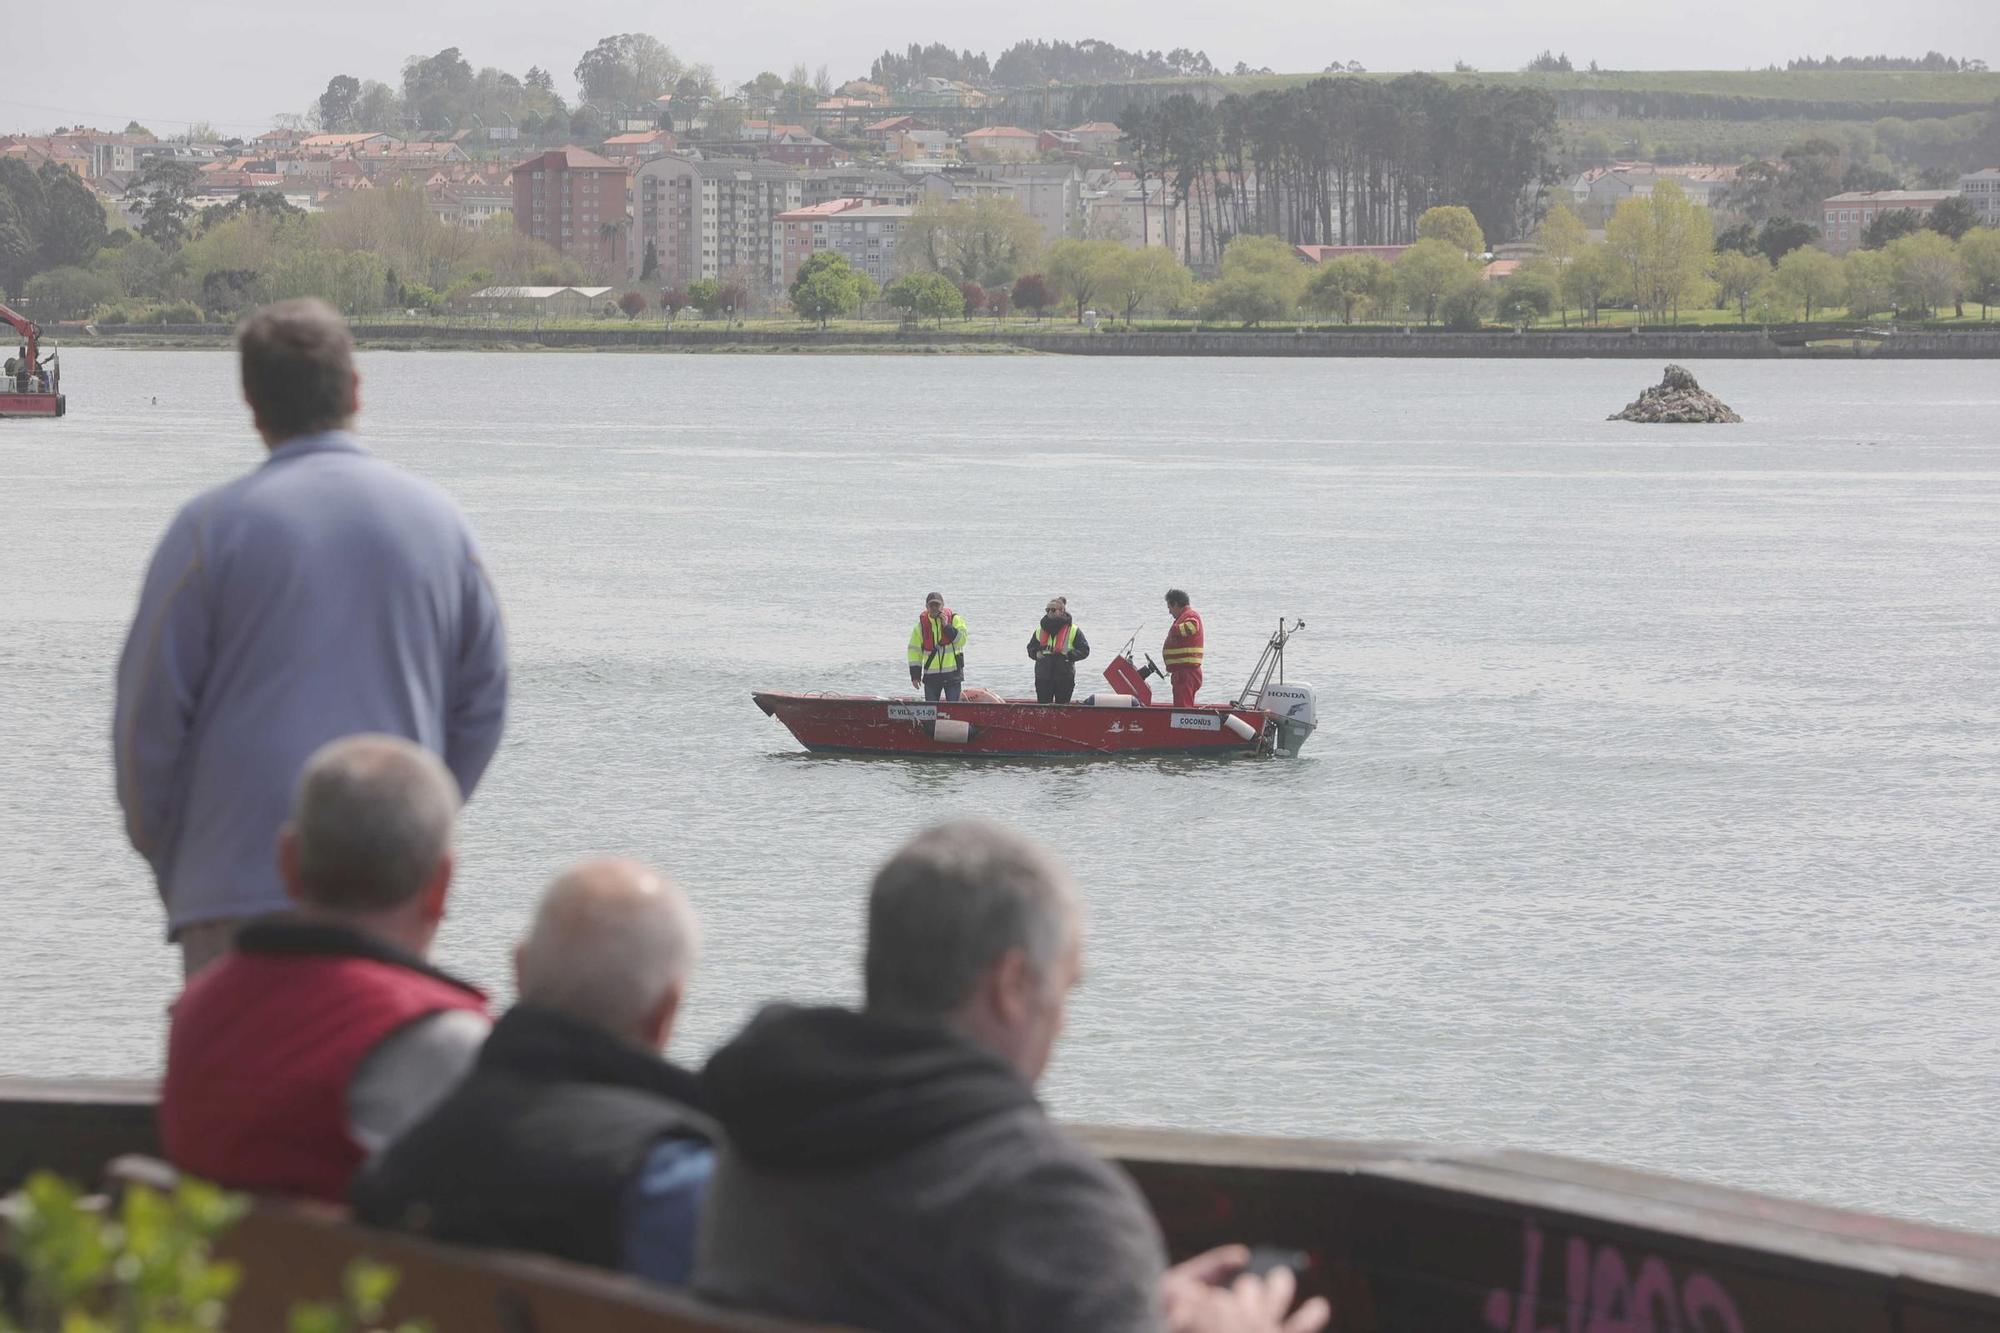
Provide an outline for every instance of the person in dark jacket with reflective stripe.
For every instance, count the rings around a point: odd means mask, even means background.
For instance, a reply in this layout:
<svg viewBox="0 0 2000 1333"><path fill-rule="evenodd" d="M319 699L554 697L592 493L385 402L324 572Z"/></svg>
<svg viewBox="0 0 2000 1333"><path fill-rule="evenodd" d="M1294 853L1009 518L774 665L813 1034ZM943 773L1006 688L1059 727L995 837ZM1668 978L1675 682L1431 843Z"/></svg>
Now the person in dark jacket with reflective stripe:
<svg viewBox="0 0 2000 1333"><path fill-rule="evenodd" d="M769 1007L712 1057L701 1079L726 1136L703 1217L694 1284L697 1296L804 1321L891 1333L1263 1333L1318 1333L1330 1313L1317 1298L1285 1318L1294 1286L1290 1273L1242 1274L1248 1251L1231 1246L1167 1270L1161 1233L1131 1179L1058 1130L1035 1098L1080 969L1080 922L1074 891L1064 871L1027 840L991 826L961 822L923 832L881 868L868 900L864 1009Z"/></svg>
<svg viewBox="0 0 2000 1333"><path fill-rule="evenodd" d="M1088 642L1067 611L1066 597L1054 597L1048 604L1043 618L1027 643L1027 654L1035 664L1037 698L1040 703L1068 703L1072 700L1076 677L1075 664L1089 656Z"/></svg>
<svg viewBox="0 0 2000 1333"><path fill-rule="evenodd" d="M351 1195L359 1219L455 1243L535 1251L679 1285L688 1278L700 1205L712 1167L714 1129L694 1075L660 1058L683 1002L698 943L697 924L681 890L648 868L626 860L603 860L576 867L553 884L516 956L520 1001L497 1023L470 1075L436 1110L388 1148L357 1180Z"/></svg>

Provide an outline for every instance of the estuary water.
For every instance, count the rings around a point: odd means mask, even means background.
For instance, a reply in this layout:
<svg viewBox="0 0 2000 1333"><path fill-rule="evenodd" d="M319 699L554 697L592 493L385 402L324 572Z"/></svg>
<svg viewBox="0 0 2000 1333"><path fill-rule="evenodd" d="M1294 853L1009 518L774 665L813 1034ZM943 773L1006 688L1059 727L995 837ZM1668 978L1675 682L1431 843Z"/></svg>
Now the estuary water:
<svg viewBox="0 0 2000 1333"><path fill-rule="evenodd" d="M1074 1120L1543 1149L2000 1232L2000 973L1994 927L2000 896L2000 368L1990 363L1697 363L1698 377L1747 419L1737 427L1637 427L1602 420L1659 375L1654 363L371 353L363 355L366 441L459 497L479 530L513 637L514 703L506 742L468 811L443 963L505 995L508 953L543 882L574 857L624 851L680 876L706 919L708 948L675 1050L698 1060L765 999L846 1000L857 993L860 912L871 867L913 829L946 816L983 815L1030 829L1072 865L1087 897L1086 971L1046 1094ZM223 352L69 352L69 420L0 423L0 772L0 1074L141 1076L156 1070L176 970L147 873L123 842L107 758L112 672L147 554L177 505L260 458ZM1032 689L1024 643L1046 597L1065 594L1096 649L1085 679L1132 634L1157 655L1166 586L1186 586L1209 625L1208 699L1233 694L1281 614L1305 619L1288 674L1317 686L1322 727L1298 761L955 764L809 757L749 700L755 687L894 693L904 688L903 645L925 590L938 587L969 621L972 680L1015 694Z"/></svg>

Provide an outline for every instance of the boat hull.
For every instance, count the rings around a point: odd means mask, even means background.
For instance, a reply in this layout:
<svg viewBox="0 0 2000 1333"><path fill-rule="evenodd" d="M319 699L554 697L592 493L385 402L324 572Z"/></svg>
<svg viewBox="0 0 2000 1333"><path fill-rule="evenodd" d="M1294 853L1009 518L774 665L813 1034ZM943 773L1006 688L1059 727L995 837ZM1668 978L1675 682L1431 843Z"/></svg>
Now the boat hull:
<svg viewBox="0 0 2000 1333"><path fill-rule="evenodd" d="M58 418L66 415L66 396L58 393L0 393L0 418Z"/></svg>
<svg viewBox="0 0 2000 1333"><path fill-rule="evenodd" d="M812 752L947 757L1102 757L1133 754L1238 755L1268 751L1277 721L1260 709L1222 704L1177 708L1165 704L1113 709L1078 703L1045 705L1027 701L927 703L921 700L839 695L755 692L754 701Z"/></svg>

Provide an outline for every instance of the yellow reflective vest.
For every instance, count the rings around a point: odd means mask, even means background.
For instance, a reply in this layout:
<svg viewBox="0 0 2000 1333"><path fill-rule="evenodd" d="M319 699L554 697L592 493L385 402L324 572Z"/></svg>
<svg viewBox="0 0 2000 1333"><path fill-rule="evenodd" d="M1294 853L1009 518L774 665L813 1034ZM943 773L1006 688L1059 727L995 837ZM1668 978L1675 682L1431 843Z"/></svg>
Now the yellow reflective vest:
<svg viewBox="0 0 2000 1333"><path fill-rule="evenodd" d="M924 674L944 674L960 670L968 635L966 624L961 616L947 610L945 617L922 614L910 636L907 659L910 666L922 667ZM946 641L946 628L952 632L950 642Z"/></svg>

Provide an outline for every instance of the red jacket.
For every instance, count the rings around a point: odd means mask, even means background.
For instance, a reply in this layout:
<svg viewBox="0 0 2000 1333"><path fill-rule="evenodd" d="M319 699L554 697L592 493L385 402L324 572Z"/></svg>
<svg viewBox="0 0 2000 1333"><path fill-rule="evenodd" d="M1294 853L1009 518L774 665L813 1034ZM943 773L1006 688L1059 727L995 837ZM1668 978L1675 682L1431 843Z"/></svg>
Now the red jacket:
<svg viewBox="0 0 2000 1333"><path fill-rule="evenodd" d="M1198 613L1190 606L1179 610L1163 644L1163 659L1168 668L1185 667L1199 668L1203 663L1205 644L1204 626Z"/></svg>
<svg viewBox="0 0 2000 1333"><path fill-rule="evenodd" d="M246 929L237 949L193 979L172 1009L167 1067L158 1110L167 1157L180 1169L233 1188L301 1195L344 1203L350 1177L366 1157L348 1130L347 1087L365 1057L382 1039L418 1018L449 1009L487 1013L484 994L358 933L322 926L275 922Z"/></svg>

